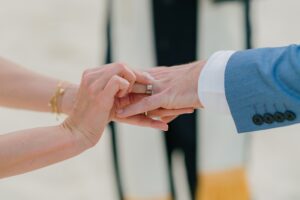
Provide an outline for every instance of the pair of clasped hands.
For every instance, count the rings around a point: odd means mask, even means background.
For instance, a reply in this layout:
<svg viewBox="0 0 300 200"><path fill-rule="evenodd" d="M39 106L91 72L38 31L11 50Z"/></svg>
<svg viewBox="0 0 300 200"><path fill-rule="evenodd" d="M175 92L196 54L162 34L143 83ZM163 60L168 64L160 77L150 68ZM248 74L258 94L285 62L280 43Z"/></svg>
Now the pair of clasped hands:
<svg viewBox="0 0 300 200"><path fill-rule="evenodd" d="M179 115L187 113L192 113L196 109L201 107L197 92L199 74L204 63L200 61L188 64L172 67L155 67L146 72L137 71L130 69L127 65L120 63L115 63L96 68L86 70L83 74L81 82L78 90L73 108L69 116L62 125L66 128L83 136L90 145L96 144L101 137L106 125L111 121L115 121L135 125L154 128L166 131L168 128L168 123L174 119ZM146 94L147 85L152 85L152 95Z"/></svg>

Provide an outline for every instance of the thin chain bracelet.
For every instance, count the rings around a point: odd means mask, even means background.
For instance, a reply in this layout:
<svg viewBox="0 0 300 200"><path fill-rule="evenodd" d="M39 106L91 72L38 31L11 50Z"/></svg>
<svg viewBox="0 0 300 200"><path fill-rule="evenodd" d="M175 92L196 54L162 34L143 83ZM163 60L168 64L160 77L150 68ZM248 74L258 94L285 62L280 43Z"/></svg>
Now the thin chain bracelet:
<svg viewBox="0 0 300 200"><path fill-rule="evenodd" d="M63 83L65 82L60 81L57 85L54 95L51 98L48 105L49 105L50 108L51 106L52 114L53 112L56 116L57 121L59 116L61 114L61 110L60 109L61 105L58 104L62 102L62 98L65 93L65 88L63 88ZM61 102L60 100L61 97Z"/></svg>

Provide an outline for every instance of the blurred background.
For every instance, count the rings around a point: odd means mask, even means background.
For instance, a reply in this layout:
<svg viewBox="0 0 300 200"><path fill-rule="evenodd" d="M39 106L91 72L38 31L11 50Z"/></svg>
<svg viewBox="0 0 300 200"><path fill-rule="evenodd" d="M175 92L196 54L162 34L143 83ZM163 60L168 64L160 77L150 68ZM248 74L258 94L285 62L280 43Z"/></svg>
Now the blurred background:
<svg viewBox="0 0 300 200"><path fill-rule="evenodd" d="M0 55L41 73L75 82L80 81L82 71L88 67L98 66L106 62L122 61L141 69L157 65L173 65L207 58L215 51L225 49L243 49L251 47L280 46L298 42L300 38L299 14L300 0L252 0L249 7L246 1L184 0L113 0L87 0L83 2L76 0L29 0L25 1L9 0L1 0L0 13ZM244 179L248 191L245 197L230 199L281 200L300 200L300 191L298 187L300 183L300 129L299 125L244 135L237 135L230 116L202 112L192 116L183 116L173 123L170 132L164 135L156 131L120 125L110 125L97 146L74 158L58 164L23 175L0 180L0 199L19 200L36 199L51 200L55 199L70 200L96 200L141 199L154 200L175 198L180 200L191 199L206 200L227 199L222 197L216 198L203 197L200 193L206 189L199 179L203 178L203 184L209 175L217 171L226 172L227 168L242 169ZM47 126L60 123L53 115L0 108L0 133L6 133L16 130L40 126ZM233 187L233 191L241 191L240 187ZM173 49L182 49L183 53Z"/></svg>

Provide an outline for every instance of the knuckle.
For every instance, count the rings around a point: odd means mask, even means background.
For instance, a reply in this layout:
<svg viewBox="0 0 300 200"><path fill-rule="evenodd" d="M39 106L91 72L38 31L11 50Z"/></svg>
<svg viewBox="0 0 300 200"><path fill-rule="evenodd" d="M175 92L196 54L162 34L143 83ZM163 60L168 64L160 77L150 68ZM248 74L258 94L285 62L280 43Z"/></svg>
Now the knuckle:
<svg viewBox="0 0 300 200"><path fill-rule="evenodd" d="M89 75L92 71L92 70L93 69L89 68L85 70L84 71L82 76L85 77Z"/></svg>
<svg viewBox="0 0 300 200"><path fill-rule="evenodd" d="M124 87L129 87L130 86L130 82L129 82L126 80L122 80L122 83Z"/></svg>
<svg viewBox="0 0 300 200"><path fill-rule="evenodd" d="M115 62L115 67L119 68L118 69L122 71L123 70L127 69L127 65L126 64L121 62L117 62L116 64Z"/></svg>
<svg viewBox="0 0 300 200"><path fill-rule="evenodd" d="M124 86L123 81L119 76L115 75L114 75L111 80L112 81L112 85L114 85L120 88L122 88L123 84Z"/></svg>
<svg viewBox="0 0 300 200"><path fill-rule="evenodd" d="M88 69L84 71L82 75L82 83L86 86L88 86L90 84L91 80L91 71L93 70L90 69Z"/></svg>
<svg viewBox="0 0 300 200"><path fill-rule="evenodd" d="M121 81L119 76L117 75L113 75L111 79L114 83L119 83Z"/></svg>

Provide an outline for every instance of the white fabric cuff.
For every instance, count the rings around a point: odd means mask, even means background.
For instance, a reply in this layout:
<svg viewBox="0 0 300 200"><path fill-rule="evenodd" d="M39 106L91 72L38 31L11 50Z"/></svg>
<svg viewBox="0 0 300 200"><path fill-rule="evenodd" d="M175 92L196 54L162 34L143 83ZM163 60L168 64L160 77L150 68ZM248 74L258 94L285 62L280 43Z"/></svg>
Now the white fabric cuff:
<svg viewBox="0 0 300 200"><path fill-rule="evenodd" d="M215 53L210 57L205 65L202 70L199 77L198 84L198 93L199 99L202 104L206 110L214 111L219 113L230 114L229 106L228 105L225 94L225 70L228 62L230 58L236 51L220 51Z"/></svg>

